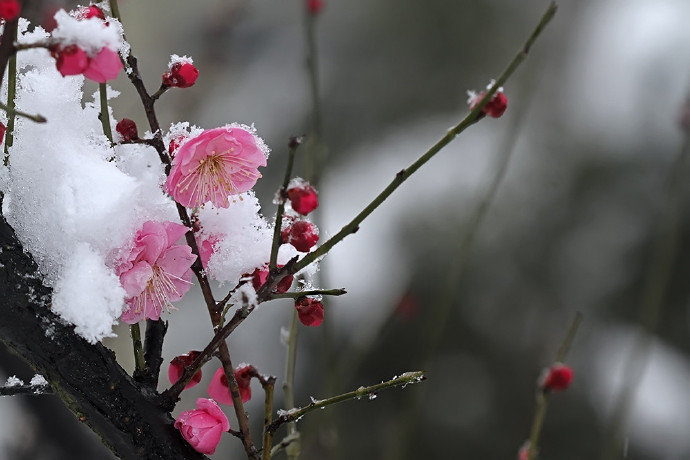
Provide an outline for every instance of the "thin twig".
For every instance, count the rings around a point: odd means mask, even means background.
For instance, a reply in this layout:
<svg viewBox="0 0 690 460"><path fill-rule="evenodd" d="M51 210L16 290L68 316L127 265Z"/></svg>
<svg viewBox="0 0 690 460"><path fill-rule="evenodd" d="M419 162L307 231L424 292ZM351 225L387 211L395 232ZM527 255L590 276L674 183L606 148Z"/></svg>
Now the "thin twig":
<svg viewBox="0 0 690 460"><path fill-rule="evenodd" d="M271 295L270 299L291 298L297 298L305 296L340 296L348 293L345 288L339 288L335 289L322 290L320 289L291 292L281 293L275 293Z"/></svg>
<svg viewBox="0 0 690 460"><path fill-rule="evenodd" d="M537 453L539 440L548 406L548 401L550 393L544 388L539 388L537 394L536 410L531 429L528 447L528 460L535 460ZM583 317L581 313L577 312L571 323L566 335L558 350L556 357L556 362L562 363L565 359L573 341Z"/></svg>
<svg viewBox="0 0 690 460"><path fill-rule="evenodd" d="M292 274L304 268L330 251L330 249L346 237L359 229L359 225L375 210L406 180L458 136L462 132L482 119L480 115L483 108L493 96L499 87L503 86L508 79L526 58L533 43L553 17L557 9L556 3L552 2L547 9L536 27L520 50L473 110L456 126L448 130L448 132L426 152L407 168L398 172L395 177L383 191L368 204L365 208L337 233L314 251L300 259L287 273ZM268 286L269 293L275 286Z"/></svg>
<svg viewBox="0 0 690 460"><path fill-rule="evenodd" d="M282 424L296 421L306 414L315 410L334 404L351 399L360 399L365 396L371 399L376 397L378 391L389 388L399 386L404 386L420 382L425 379L424 371L414 371L412 372L406 372L387 381L374 385L366 387L360 387L353 391L322 400L314 400L309 405L299 408L295 408L285 411L279 411L278 417L269 427L270 431L275 432Z"/></svg>
<svg viewBox="0 0 690 460"><path fill-rule="evenodd" d="M263 443L262 447L263 451L262 456L262 460L268 460L271 456L273 433L268 430L268 428L272 422L274 390L275 387L276 377L271 376L264 380L260 380L265 393L264 418L264 428Z"/></svg>
<svg viewBox="0 0 690 460"><path fill-rule="evenodd" d="M277 263L278 251L281 244L281 231L285 205L287 197L287 189L292 173L294 162L295 153L301 142L301 138L294 137L289 140L289 146L288 161L286 166L282 185L279 191L279 201L276 216L269 266L269 276L275 276L277 268Z"/></svg>
<svg viewBox="0 0 690 460"><path fill-rule="evenodd" d="M0 103L0 109L4 111L9 115L13 115L28 119L33 121L37 123L44 123L48 120L43 116L39 114L32 114L15 109L10 107L3 103Z"/></svg>
<svg viewBox="0 0 690 460"><path fill-rule="evenodd" d="M673 269L678 253L678 247L681 237L682 222L687 208L688 190L687 178L690 171L690 129L686 128L680 150L670 172L666 201L652 242L651 259L645 273L638 314L642 329L637 334L626 358L623 369L622 386L615 399L612 413L608 425L606 441L601 458L605 460L619 458L634 400L648 363L654 334L657 330ZM686 104L690 105L690 96Z"/></svg>
<svg viewBox="0 0 690 460"><path fill-rule="evenodd" d="M299 434L292 434L285 437L276 445L271 449L269 458L275 456L279 452L284 449L285 449L293 443L299 440Z"/></svg>
<svg viewBox="0 0 690 460"><path fill-rule="evenodd" d="M283 385L283 389L285 396L285 405L288 407L295 407L294 392L294 380L296 361L296 357L299 319L297 310L293 308L291 318L286 350L286 362L285 379ZM291 444L287 453L288 459L293 459L297 458L300 452L300 443L297 441ZM299 438L299 434L295 421L288 421L288 435Z"/></svg>
<svg viewBox="0 0 690 460"><path fill-rule="evenodd" d="M3 164L7 167L9 164L9 149L13 144L13 136L14 132L16 115L15 105L17 74L17 59L16 54L13 54L10 59L8 65L8 98L7 96L8 120L5 136L4 153ZM15 35L13 40L16 40L18 31L16 27L14 30Z"/></svg>
<svg viewBox="0 0 690 460"><path fill-rule="evenodd" d="M105 83L99 83L100 107L100 112L99 116L103 129L104 133L110 142L111 146L114 145L112 132L110 122L110 116L108 108L107 87Z"/></svg>

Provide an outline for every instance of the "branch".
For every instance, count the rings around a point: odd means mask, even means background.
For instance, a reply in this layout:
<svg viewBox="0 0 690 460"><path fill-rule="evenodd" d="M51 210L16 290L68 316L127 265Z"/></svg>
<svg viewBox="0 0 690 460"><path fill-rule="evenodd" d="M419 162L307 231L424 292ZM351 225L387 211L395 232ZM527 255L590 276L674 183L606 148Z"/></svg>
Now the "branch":
<svg viewBox="0 0 690 460"><path fill-rule="evenodd" d="M0 291L3 295L3 306L0 310L0 340L29 363L37 373L43 375L55 392L77 416L102 438L103 442L118 456L123 458L198 459L204 458L185 441L174 427L171 416L152 399L142 393L141 389L118 364L112 351L99 344L92 345L74 333L74 329L51 311L48 303L53 292L42 284L42 278L34 261L21 245L5 219L0 216L0 264L5 267L0 272Z"/></svg>
<svg viewBox="0 0 690 460"><path fill-rule="evenodd" d="M304 268L329 252L332 247L349 235L356 232L363 221L375 210L406 180L460 134L481 119L482 109L493 96L499 87L504 85L509 78L526 58L533 43L553 17L557 8L556 4L552 2L531 34L521 49L474 109L457 125L449 130L447 134L443 137L418 159L407 168L399 171L389 185L353 219L336 234L312 252L308 254L293 266L289 274L294 273Z"/></svg>
<svg viewBox="0 0 690 460"><path fill-rule="evenodd" d="M535 460L537 451L539 439L548 406L548 401L550 393L546 390L540 388L537 394L537 406L532 425L528 448L528 460ZM564 362L578 329L583 317L581 313L577 312L571 323L566 335L557 352L555 362Z"/></svg>
<svg viewBox="0 0 690 460"><path fill-rule="evenodd" d="M295 408L285 411L278 411L279 416L269 427L269 431L274 432L283 424L295 421L311 411L354 398L360 399L365 396L373 399L378 391L381 390L398 386L403 386L403 388L409 384L419 383L426 378L423 371L415 371L413 372L407 372L390 380L374 385L367 387L361 387L356 390L323 400L315 400L307 406L300 408Z"/></svg>
<svg viewBox="0 0 690 460"><path fill-rule="evenodd" d="M345 288L338 288L337 289L321 290L318 289L314 290L308 290L292 292L280 293L275 293L271 295L270 299L290 298L294 298L294 299L305 296L314 296L318 295L333 296L340 296L348 293Z"/></svg>
<svg viewBox="0 0 690 460"><path fill-rule="evenodd" d="M287 197L287 189L292 173L295 154L297 149L302 142L301 138L294 137L289 140L289 147L288 162L286 166L283 183L279 191L280 200L277 208L273 239L269 265L269 279L267 279L267 285L271 281L270 276L276 276L278 250L281 243L281 230L285 204Z"/></svg>

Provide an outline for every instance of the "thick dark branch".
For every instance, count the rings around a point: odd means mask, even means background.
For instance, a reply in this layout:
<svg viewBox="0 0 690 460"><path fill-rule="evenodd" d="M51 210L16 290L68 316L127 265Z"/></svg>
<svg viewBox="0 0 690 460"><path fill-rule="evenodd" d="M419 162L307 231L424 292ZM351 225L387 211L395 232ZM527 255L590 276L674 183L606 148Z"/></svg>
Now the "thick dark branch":
<svg viewBox="0 0 690 460"><path fill-rule="evenodd" d="M128 459L199 459L204 457L193 449L174 428L172 418L153 398L145 395L142 390L117 363L113 353L100 344L92 345L76 335L73 326L65 324L50 309L51 290L43 285L36 264L23 249L11 227L0 216L0 290L3 296L3 304L0 310L0 340L22 357L49 382L54 391L82 421L90 427L117 456Z"/></svg>
<svg viewBox="0 0 690 460"><path fill-rule="evenodd" d="M165 336L168 327L167 323L161 320L155 321L149 319L146 323L145 343L144 354L146 366L144 374L141 381L150 387L155 390L157 387L160 369L163 362L162 355L162 349Z"/></svg>

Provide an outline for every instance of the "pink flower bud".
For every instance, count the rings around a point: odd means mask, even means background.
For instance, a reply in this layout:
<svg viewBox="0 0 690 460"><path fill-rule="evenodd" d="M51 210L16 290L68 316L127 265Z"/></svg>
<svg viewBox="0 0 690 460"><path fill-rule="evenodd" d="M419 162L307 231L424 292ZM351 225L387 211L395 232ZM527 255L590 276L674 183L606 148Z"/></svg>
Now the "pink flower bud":
<svg viewBox="0 0 690 460"><path fill-rule="evenodd" d="M287 193L293 209L300 214L306 215L318 207L318 196L316 190L306 182L305 183L288 188Z"/></svg>
<svg viewBox="0 0 690 460"><path fill-rule="evenodd" d="M305 0L306 6L310 14L315 15L319 14L323 8L324 6L324 0Z"/></svg>
<svg viewBox="0 0 690 460"><path fill-rule="evenodd" d="M208 388L208 395L220 403L223 404L233 405L232 398L228 385L228 382L222 367L215 372ZM234 372L236 381L237 381L240 394L243 403L251 399L251 389L250 384L252 376L256 371L255 367L250 365L247 365L236 368Z"/></svg>
<svg viewBox="0 0 690 460"><path fill-rule="evenodd" d="M193 64L181 62L175 62L162 77L162 86L184 88L191 87L197 79L199 72Z"/></svg>
<svg viewBox="0 0 690 460"><path fill-rule="evenodd" d="M138 139L138 132L136 124L132 119L124 118L118 122L116 126L116 130L122 137L124 142L129 142L135 139Z"/></svg>
<svg viewBox="0 0 690 460"><path fill-rule="evenodd" d="M520 448L518 452L517 460L529 460L530 450L530 442L528 439Z"/></svg>
<svg viewBox="0 0 690 460"><path fill-rule="evenodd" d="M170 362L168 370L168 376L171 384L175 384L180 378L184 372L186 366L190 366L200 353L199 351L191 351L186 354L181 355L174 358ZM202 371L198 370L184 388L187 389L192 387L199 383L202 377Z"/></svg>
<svg viewBox="0 0 690 460"><path fill-rule="evenodd" d="M116 79L123 66L119 56L117 52L113 51L106 47L103 47L97 55L89 60L88 66L83 72L85 77L93 81L100 83L104 83L109 80Z"/></svg>
<svg viewBox="0 0 690 460"><path fill-rule="evenodd" d="M200 398L196 400L197 409L183 412L175 422L174 427L178 429L186 441L197 451L203 454L213 454L215 451L220 441L222 433L229 430L230 426L227 418L215 401L203 398Z"/></svg>
<svg viewBox="0 0 690 460"><path fill-rule="evenodd" d="M313 223L302 220L297 220L285 229L281 231L281 242L284 244L290 244L301 252L307 252L319 241L319 230Z"/></svg>
<svg viewBox="0 0 690 460"><path fill-rule="evenodd" d="M63 48L61 47L54 47L51 51L51 53L56 60L56 67L62 76L77 75L81 74L85 71L89 64L89 59L85 51L76 45L70 45Z"/></svg>
<svg viewBox="0 0 690 460"><path fill-rule="evenodd" d="M21 11L21 6L17 0L0 0L0 18L6 21L11 21L17 18Z"/></svg>
<svg viewBox="0 0 690 460"><path fill-rule="evenodd" d="M269 272L267 268L261 269L257 268L252 274L252 283L255 290L258 290L266 281L268 277ZM276 293L284 293L288 291L293 283L294 277L293 275L287 275L279 282L273 292ZM278 265L278 269L284 266L282 265Z"/></svg>
<svg viewBox="0 0 690 460"><path fill-rule="evenodd" d="M296 299L295 304L298 314L301 323L306 326L318 326L322 323L324 316L324 310L322 302L315 298L303 296Z"/></svg>
<svg viewBox="0 0 690 460"><path fill-rule="evenodd" d="M552 391L550 390L558 391L567 389L572 381L574 376L574 374L571 368L561 363L556 363L551 366L542 378L540 387L545 391Z"/></svg>

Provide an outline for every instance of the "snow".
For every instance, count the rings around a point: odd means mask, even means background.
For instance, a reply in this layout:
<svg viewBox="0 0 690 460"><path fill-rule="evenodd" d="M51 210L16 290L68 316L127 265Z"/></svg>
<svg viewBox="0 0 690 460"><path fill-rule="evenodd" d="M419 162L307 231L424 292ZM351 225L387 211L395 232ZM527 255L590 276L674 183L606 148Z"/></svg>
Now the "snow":
<svg viewBox="0 0 690 460"><path fill-rule="evenodd" d="M170 60L168 65L170 69L174 64L178 63L185 64L193 64L193 60L192 58L185 55L186 56L180 56L176 54L172 54L170 57Z"/></svg>
<svg viewBox="0 0 690 460"><path fill-rule="evenodd" d="M225 236L215 246L215 250L208 263L208 273L210 277L222 282L237 282L242 275L262 266L269 262L273 235L273 228L260 214L260 205L254 193L250 191L237 196L228 208L217 208L209 204L199 211L199 217L202 227L201 238L221 235ZM285 264L293 257L299 253L290 245L281 245L278 257L278 264Z"/></svg>
<svg viewBox="0 0 690 460"><path fill-rule="evenodd" d="M25 383L20 379L15 376L11 376L7 378L5 385L7 387L21 386Z"/></svg>
<svg viewBox="0 0 690 460"><path fill-rule="evenodd" d="M30 380L30 385L35 386L47 386L48 384L47 380L41 375L37 374Z"/></svg>
<svg viewBox="0 0 690 460"><path fill-rule="evenodd" d="M115 52L121 48L123 43L122 36L122 26L115 18L109 18L107 27L103 21L95 17L81 20L71 16L65 10L59 10L54 17L57 23L57 27L53 30L52 35L56 40L64 46L73 45L77 45L84 50L90 55L96 55L103 47L107 47Z"/></svg>
<svg viewBox="0 0 690 460"><path fill-rule="evenodd" d="M112 145L104 135L99 118L100 106L97 93L88 98L83 97L83 76L62 77L56 70L54 61L46 49L30 49L19 54L16 104L19 110L45 115L48 122L41 125L20 117L16 121L14 144L10 149L10 169L0 167L0 188L4 194L3 213L24 246L34 257L47 285L53 288L52 310L64 320L74 325L77 333L92 344L111 336L123 310L125 293L114 270L119 255L130 248L135 234L147 220L180 222L174 202L162 190L166 174L155 149L145 144ZM238 195L228 209L209 206L198 210L203 236L222 236L208 265L208 274L217 281L235 283L244 275L269 262L274 227L260 214L260 204L252 191ZM121 47L119 23L111 20L111 28L96 18L78 21L63 11L55 14L59 25L54 34L63 44L76 43L84 48ZM163 138L167 143L179 136L196 136L204 130L185 122L173 124ZM18 42L27 43L48 39L48 33L38 27L29 33L27 21L22 21ZM283 265L298 253L291 245L282 245L277 262ZM255 302L255 293L248 283L235 294ZM233 123L225 126L242 128L256 134L255 126ZM257 135L257 145L267 157L270 150ZM108 100L116 98L120 94L108 87ZM312 274L318 268L313 264L304 271ZM113 127L115 120L111 109L109 115ZM51 329L46 328L46 337L52 337ZM0 112L0 121L6 121L6 115Z"/></svg>
<svg viewBox="0 0 690 460"><path fill-rule="evenodd" d="M114 335L111 332L113 321L121 315L124 307L123 301L125 294L118 277L104 263L102 258L87 243L79 243L67 263L62 276L54 291L52 310L63 318L76 326L75 331L89 342L94 343L105 337Z"/></svg>

